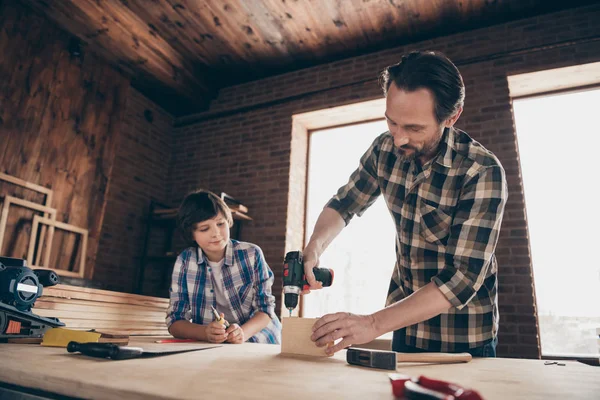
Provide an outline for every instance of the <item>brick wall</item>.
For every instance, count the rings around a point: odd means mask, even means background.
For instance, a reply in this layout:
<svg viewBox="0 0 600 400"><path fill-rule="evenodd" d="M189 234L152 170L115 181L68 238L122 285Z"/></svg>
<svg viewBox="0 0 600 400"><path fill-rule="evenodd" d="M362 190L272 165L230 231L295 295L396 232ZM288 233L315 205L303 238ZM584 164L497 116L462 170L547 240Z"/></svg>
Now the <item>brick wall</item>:
<svg viewBox="0 0 600 400"><path fill-rule="evenodd" d="M106 289L128 292L134 291L137 280L137 271L146 228L145 219L147 215L151 198L164 203L167 199L167 183L172 152L172 116L132 88L117 145L116 158L108 190L108 198L100 241L94 280L101 283ZM147 269L145 292L154 294L165 278L158 266ZM160 237L152 236L154 247L160 246Z"/></svg>
<svg viewBox="0 0 600 400"><path fill-rule="evenodd" d="M280 306L281 264L290 228L288 221L288 192L305 182L290 182L290 173L297 168L304 169L306 165L290 163L292 120L293 114L377 98L381 96L376 80L377 74L387 65L397 62L401 54L411 49L434 49L446 53L459 67L465 80L467 93L465 109L458 125L498 155L506 170L510 193L498 248L501 322L499 355L513 357L536 357L540 355L527 228L518 154L507 76L515 74L596 61L600 60L600 5L547 15L422 42L223 89L207 113L180 120L175 132L174 165L169 185L170 201L179 201L188 190L201 186L217 191L225 191L243 200L255 220L244 226L243 238L261 246L277 278L274 290ZM292 176L305 176L301 173Z"/></svg>

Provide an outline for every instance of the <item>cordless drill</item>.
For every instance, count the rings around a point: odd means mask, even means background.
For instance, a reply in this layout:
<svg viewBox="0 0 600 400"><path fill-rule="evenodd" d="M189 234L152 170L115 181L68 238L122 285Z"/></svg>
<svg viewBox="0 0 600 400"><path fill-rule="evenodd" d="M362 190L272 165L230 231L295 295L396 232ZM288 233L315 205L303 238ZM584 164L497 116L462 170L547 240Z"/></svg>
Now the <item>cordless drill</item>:
<svg viewBox="0 0 600 400"><path fill-rule="evenodd" d="M289 311L291 316L292 310L295 309L298 303L298 297L302 290L308 289L308 283L305 276L302 253L301 251L293 251L286 254L284 262L283 277L284 299L285 306ZM323 287L328 287L332 284L334 276L333 270L325 268L319 268L315 267L313 270L316 280L322 282Z"/></svg>

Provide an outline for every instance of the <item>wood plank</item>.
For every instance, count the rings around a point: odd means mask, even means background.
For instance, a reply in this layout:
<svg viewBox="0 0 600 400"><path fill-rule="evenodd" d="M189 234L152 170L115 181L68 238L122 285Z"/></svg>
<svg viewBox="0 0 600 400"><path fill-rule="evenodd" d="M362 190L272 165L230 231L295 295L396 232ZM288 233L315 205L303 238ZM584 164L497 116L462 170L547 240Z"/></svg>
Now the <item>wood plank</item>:
<svg viewBox="0 0 600 400"><path fill-rule="evenodd" d="M167 307L169 303L169 299L135 294L118 292L106 290L89 288L70 285L59 284L52 287L44 288L44 296L64 298L70 298L84 300L92 300L102 302L134 304L144 306Z"/></svg>
<svg viewBox="0 0 600 400"><path fill-rule="evenodd" d="M88 322L91 321L110 321L130 323L132 325L139 326L144 325L147 323L165 325L166 312L161 315L144 315L129 313L110 313L106 312L92 313L86 311L66 310L61 310L35 309L35 314L46 317L55 317L63 321L63 319L76 320Z"/></svg>
<svg viewBox="0 0 600 400"><path fill-rule="evenodd" d="M82 320L69 318L65 318L60 321L66 324L66 328L71 328L75 329L78 328L102 330L102 329L115 330L120 331L124 329L147 330L155 330L168 331L164 321L160 322L139 322L131 323L115 320Z"/></svg>
<svg viewBox="0 0 600 400"><path fill-rule="evenodd" d="M119 303L126 299L129 305L130 304L138 305L142 306L159 307L161 303L158 303L152 300L147 300L129 299L120 296L98 295L80 292L74 292L55 290L50 290L53 288L45 288L44 291L46 296L56 296L66 298L71 298L75 299L84 300L96 301L104 303Z"/></svg>
<svg viewBox="0 0 600 400"><path fill-rule="evenodd" d="M164 317L166 313L166 308L161 308L121 305L110 303L81 302L88 303L83 305L75 303L72 303L77 300L69 300L69 303L60 303L48 302L38 299L33 310L43 310L72 311L92 313L119 314L128 314L152 317L162 316Z"/></svg>
<svg viewBox="0 0 600 400"><path fill-rule="evenodd" d="M146 306L118 303L106 303L87 300L80 300L55 297L47 297L43 296L38 298L35 304L36 307L50 309L63 309L64 306L69 309L75 307L83 309L90 309L92 312L94 309L115 310L128 310L140 312L146 311L154 313L159 312L163 312L166 310L166 306L155 307L153 306Z"/></svg>
<svg viewBox="0 0 600 400"><path fill-rule="evenodd" d="M326 357L325 348L327 347L317 347L315 343L311 341L310 337L312 333L312 328L317 319L317 318L284 317L282 320L282 337L281 354L293 354L313 356Z"/></svg>

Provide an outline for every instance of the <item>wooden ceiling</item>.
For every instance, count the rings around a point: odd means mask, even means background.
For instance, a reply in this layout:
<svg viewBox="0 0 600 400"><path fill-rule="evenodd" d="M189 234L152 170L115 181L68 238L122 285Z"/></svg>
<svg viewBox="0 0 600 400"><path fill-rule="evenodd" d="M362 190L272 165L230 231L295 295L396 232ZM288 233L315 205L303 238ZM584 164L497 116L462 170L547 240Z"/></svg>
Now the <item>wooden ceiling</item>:
<svg viewBox="0 0 600 400"><path fill-rule="evenodd" d="M130 75L133 86L177 117L204 110L220 88L272 75L416 41L595 2L591 0L552 1L546 0L20 0L56 22L64 29L85 42L84 51L93 51Z"/></svg>

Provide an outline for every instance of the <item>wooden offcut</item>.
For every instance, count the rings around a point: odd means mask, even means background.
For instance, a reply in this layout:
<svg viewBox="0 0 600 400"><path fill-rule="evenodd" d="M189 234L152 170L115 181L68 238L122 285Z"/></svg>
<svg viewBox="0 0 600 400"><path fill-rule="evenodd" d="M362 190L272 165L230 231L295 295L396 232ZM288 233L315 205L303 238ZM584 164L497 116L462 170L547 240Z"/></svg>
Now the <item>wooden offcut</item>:
<svg viewBox="0 0 600 400"><path fill-rule="evenodd" d="M315 318L305 318L291 317L282 319L282 339L281 354L292 354L325 357L329 356L325 352L326 347L318 347L310 338L312 334L312 328L317 319Z"/></svg>
<svg viewBox="0 0 600 400"><path fill-rule="evenodd" d="M71 276L83 278L85 274L86 256L88 237L88 230L64 223L41 217L36 215L33 219L32 234L28 254L28 259L33 259L33 255L36 241L38 228L39 224L44 224L51 227L79 234L82 236L81 245L79 269L77 272L70 271L62 269L55 269L60 275ZM46 249L51 249L51 242L49 242ZM46 263L43 267L50 269L54 269L48 266ZM42 266L32 266L32 268L38 268ZM50 254L48 250L48 259Z"/></svg>

